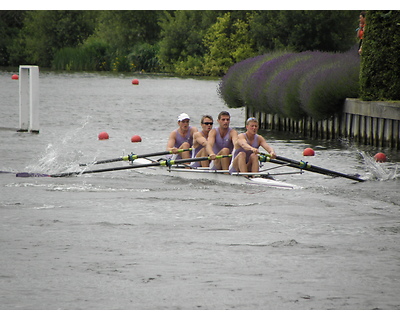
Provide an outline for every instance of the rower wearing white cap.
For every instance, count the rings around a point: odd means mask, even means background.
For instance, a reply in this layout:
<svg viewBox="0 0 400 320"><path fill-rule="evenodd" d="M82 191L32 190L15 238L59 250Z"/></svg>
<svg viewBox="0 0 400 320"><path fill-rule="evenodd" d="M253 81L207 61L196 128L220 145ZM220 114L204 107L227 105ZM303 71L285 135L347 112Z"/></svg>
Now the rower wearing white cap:
<svg viewBox="0 0 400 320"><path fill-rule="evenodd" d="M178 149L187 149L192 148L193 142L193 134L198 131L196 127L192 127L189 125L190 121L189 115L185 113L181 113L178 117L178 125L179 127L171 132L169 138L167 145L167 151L172 151L172 153L176 154L176 159L180 158L185 159L190 158L191 154L189 150L178 154Z"/></svg>

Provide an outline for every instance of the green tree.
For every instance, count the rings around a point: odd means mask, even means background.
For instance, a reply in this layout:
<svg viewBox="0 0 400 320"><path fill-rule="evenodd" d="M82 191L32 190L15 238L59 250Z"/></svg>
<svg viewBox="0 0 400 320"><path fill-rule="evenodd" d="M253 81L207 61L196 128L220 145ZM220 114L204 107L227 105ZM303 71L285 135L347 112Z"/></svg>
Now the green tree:
<svg viewBox="0 0 400 320"><path fill-rule="evenodd" d="M300 10L278 11L256 11L250 25L250 35L256 43L259 53L264 53L275 50L280 50L285 49L299 52L308 50L329 51L346 51L356 43L356 39L355 30L358 25L358 21L359 11L354 11L332 10L327 11L307 10Z"/></svg>
<svg viewBox="0 0 400 320"><path fill-rule="evenodd" d="M23 20L25 15L25 11L11 10L0 11L0 65L5 66L9 65L10 50L12 46L13 40L18 36L19 32L23 25Z"/></svg>
<svg viewBox="0 0 400 320"><path fill-rule="evenodd" d="M116 51L126 54L136 45L145 43L152 44L156 43L159 39L160 29L158 22L160 11L150 10L113 10L109 11L101 11L98 20L99 25L94 34L95 37L107 42Z"/></svg>
<svg viewBox="0 0 400 320"><path fill-rule="evenodd" d="M75 47L83 42L94 31L97 11L73 11L56 10L52 11L27 11L24 22L24 26L20 31L19 37L15 41L19 44L18 49L24 48L26 63L38 64L43 67L49 67L55 53L58 50L65 47ZM17 54L14 49L14 54ZM19 63L23 63L21 60Z"/></svg>
<svg viewBox="0 0 400 320"><path fill-rule="evenodd" d="M158 66L158 62L156 55L158 51L157 42L159 35L158 16L161 11L123 11L97 11L96 29L93 34L86 39L83 44L76 47L65 47L58 51L53 62L53 66L58 69L77 70L95 70L130 71L138 70L153 71L157 70Z"/></svg>
<svg viewBox="0 0 400 320"><path fill-rule="evenodd" d="M183 10L179 10L174 12L165 12L160 19L161 34L159 58L164 67L168 71L173 71L175 64L180 62L191 61L202 58L205 52L205 48L202 41L206 31L216 20L219 11Z"/></svg>
<svg viewBox="0 0 400 320"><path fill-rule="evenodd" d="M209 28L203 40L207 51L204 57L204 69L207 74L214 76L220 76L226 73L229 67L235 63L255 55L253 40L248 35L249 25L248 20L251 20L251 13L248 13L246 21L238 19L233 20L231 12L226 12L223 17L219 17L216 23Z"/></svg>

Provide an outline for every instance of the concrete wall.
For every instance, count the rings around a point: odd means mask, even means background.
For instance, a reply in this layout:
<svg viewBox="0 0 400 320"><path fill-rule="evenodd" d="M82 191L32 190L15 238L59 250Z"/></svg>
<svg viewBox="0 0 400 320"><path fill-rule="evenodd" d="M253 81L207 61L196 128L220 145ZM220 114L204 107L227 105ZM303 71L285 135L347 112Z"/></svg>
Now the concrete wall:
<svg viewBox="0 0 400 320"><path fill-rule="evenodd" d="M283 118L276 115L266 114L258 112L251 114L246 110L247 116L254 116L258 118L261 128L278 131L292 132L300 135L306 138L327 139L347 138L353 141L363 144L396 149L400 150L400 102L368 101L363 101L356 99L346 99L343 110L343 113L327 120L317 121L311 118L307 118L296 121L287 118Z"/></svg>

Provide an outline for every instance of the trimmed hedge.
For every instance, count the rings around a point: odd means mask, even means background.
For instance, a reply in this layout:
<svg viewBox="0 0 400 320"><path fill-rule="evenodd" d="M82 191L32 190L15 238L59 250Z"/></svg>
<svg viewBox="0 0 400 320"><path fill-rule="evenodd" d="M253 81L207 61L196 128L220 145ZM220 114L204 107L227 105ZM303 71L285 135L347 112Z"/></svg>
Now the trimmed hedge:
<svg viewBox="0 0 400 320"><path fill-rule="evenodd" d="M228 107L234 108L246 106L252 111L258 111L266 113L277 114L297 120L309 115L317 120L327 119L341 112L345 98L358 98L359 88L360 58L357 52L358 48L354 47L350 52L342 53L315 52L308 51L300 53L286 53L282 52L248 59L236 64L230 68L222 80L219 87L219 94Z"/></svg>
<svg viewBox="0 0 400 320"><path fill-rule="evenodd" d="M391 11L367 11L366 16L366 24L363 43L362 47L360 81L360 97L364 100L400 100L400 11L393 10Z"/></svg>

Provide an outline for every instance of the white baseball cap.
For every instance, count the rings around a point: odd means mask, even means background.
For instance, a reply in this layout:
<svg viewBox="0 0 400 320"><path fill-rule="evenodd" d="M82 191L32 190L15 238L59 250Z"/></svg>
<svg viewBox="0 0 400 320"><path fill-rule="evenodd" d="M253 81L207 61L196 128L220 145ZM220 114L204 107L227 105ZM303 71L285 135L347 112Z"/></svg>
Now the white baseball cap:
<svg viewBox="0 0 400 320"><path fill-rule="evenodd" d="M182 121L186 119L190 120L190 119L189 115L185 113L181 113L178 117L178 121Z"/></svg>

